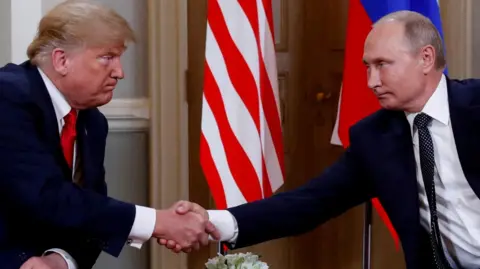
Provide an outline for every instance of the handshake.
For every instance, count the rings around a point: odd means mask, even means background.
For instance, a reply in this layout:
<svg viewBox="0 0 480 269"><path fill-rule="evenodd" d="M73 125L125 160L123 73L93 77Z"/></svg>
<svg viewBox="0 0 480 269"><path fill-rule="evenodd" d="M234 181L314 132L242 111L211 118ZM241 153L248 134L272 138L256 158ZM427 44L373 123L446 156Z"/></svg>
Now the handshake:
<svg viewBox="0 0 480 269"><path fill-rule="evenodd" d="M220 235L216 228L209 220L208 212L202 207L194 203L186 201L179 201L169 208L162 210L157 210L156 215L156 223L152 237L157 238L158 243L165 246L169 249L176 253L183 252L188 253L192 251L192 249L197 250L202 246L207 246L209 243L209 235L215 240L220 240Z"/></svg>

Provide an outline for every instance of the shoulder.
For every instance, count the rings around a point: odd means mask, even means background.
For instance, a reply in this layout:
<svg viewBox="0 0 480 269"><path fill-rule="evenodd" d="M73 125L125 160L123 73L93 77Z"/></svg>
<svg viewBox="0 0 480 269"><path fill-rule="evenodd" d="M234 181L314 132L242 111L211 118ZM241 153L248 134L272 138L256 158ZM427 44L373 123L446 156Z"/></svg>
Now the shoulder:
<svg viewBox="0 0 480 269"><path fill-rule="evenodd" d="M95 126L98 131L102 134L104 134L108 133L109 125L108 127L108 122L106 118L102 112L97 108L91 108L84 111L88 116L88 121L94 126Z"/></svg>
<svg viewBox="0 0 480 269"><path fill-rule="evenodd" d="M351 135L356 135L366 133L380 133L389 130L391 126L392 120L397 119L404 117L403 111L395 111L383 109L379 109L379 110L364 118L359 121L351 127L350 131Z"/></svg>
<svg viewBox="0 0 480 269"><path fill-rule="evenodd" d="M450 97L459 98L466 97L470 101L470 105L480 105L480 79L476 79L470 78L472 79L465 79L461 80L457 79L448 79L448 89Z"/></svg>
<svg viewBox="0 0 480 269"><path fill-rule="evenodd" d="M27 98L30 94L30 84L24 69L22 66L14 64L8 64L0 68L0 97L5 100L6 99L12 101L22 102L31 99Z"/></svg>
<svg viewBox="0 0 480 269"><path fill-rule="evenodd" d="M480 79L476 79L472 78L460 80L461 79L456 79L448 78L448 83L449 87L456 89L467 90L467 91L473 89L478 89L479 86L480 88Z"/></svg>

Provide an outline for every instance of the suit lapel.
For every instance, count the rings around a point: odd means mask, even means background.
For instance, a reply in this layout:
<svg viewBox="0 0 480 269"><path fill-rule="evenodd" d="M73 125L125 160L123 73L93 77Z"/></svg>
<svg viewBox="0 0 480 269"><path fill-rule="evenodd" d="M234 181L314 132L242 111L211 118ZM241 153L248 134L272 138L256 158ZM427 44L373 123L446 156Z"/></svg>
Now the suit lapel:
<svg viewBox="0 0 480 269"><path fill-rule="evenodd" d="M470 185L478 197L480 197L480 172L478 158L480 151L480 106L470 106L473 92L469 89L454 93L458 89L454 89L450 80L448 84L449 100L450 114L453 132L460 162L465 176Z"/></svg>
<svg viewBox="0 0 480 269"><path fill-rule="evenodd" d="M44 129L43 128L44 137L55 156L56 161L61 164L62 170L66 177L72 174L64 157L60 142L60 136L55 111L50 96L43 80L36 66L31 65L28 61L21 65L26 69L27 78L30 83L30 89L36 103L41 110Z"/></svg>
<svg viewBox="0 0 480 269"><path fill-rule="evenodd" d="M415 235L410 240L416 240L416 236L420 230L420 226L418 188L416 174L416 166L410 127L403 112L399 112L389 111L393 114L387 121L386 127L382 132L382 142L379 146L381 153L378 162L385 166L378 169L384 172L379 177L381 181L379 184L382 189L378 191L385 194L381 199L385 206L388 212L392 222L401 236L410 236Z"/></svg>
<svg viewBox="0 0 480 269"><path fill-rule="evenodd" d="M76 159L79 161L79 168L76 172L80 173L79 175L81 178L81 183L84 188L93 188L94 183L92 179L91 170L92 165L91 164L92 159L91 152L89 135L88 133L91 128L90 126L91 120L89 120L91 116L90 110L82 110L79 114L77 121L77 151L80 158Z"/></svg>

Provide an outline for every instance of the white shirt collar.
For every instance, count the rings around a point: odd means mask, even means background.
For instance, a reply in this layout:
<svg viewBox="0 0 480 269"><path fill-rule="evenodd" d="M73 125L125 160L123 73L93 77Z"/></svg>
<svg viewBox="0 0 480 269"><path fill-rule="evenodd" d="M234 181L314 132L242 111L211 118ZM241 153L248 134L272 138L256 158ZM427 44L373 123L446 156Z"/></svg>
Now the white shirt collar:
<svg viewBox="0 0 480 269"><path fill-rule="evenodd" d="M38 70L44 82L49 94L52 101L56 116L58 121L63 120L64 117L71 111L71 107L68 103L63 95L57 88L53 83L39 67Z"/></svg>
<svg viewBox="0 0 480 269"><path fill-rule="evenodd" d="M450 116L449 113L449 105L447 88L446 77L442 74L441 79L436 89L425 105L421 112L425 113L431 117L435 120L445 125L448 125ZM411 127L413 123L415 116L420 113L409 113L405 112L408 121Z"/></svg>

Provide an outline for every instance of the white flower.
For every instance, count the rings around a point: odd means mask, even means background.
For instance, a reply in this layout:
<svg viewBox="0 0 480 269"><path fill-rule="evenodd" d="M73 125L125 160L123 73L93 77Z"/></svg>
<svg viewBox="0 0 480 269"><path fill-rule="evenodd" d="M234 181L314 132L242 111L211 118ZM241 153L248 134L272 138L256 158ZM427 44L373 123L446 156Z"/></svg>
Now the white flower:
<svg viewBox="0 0 480 269"><path fill-rule="evenodd" d="M228 254L224 256L220 254L216 257L208 260L209 261L205 264L207 269L267 269L270 267L266 263L259 260L259 256L251 253L238 253L236 254Z"/></svg>

